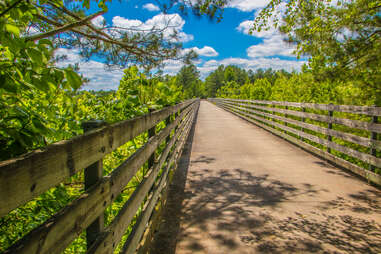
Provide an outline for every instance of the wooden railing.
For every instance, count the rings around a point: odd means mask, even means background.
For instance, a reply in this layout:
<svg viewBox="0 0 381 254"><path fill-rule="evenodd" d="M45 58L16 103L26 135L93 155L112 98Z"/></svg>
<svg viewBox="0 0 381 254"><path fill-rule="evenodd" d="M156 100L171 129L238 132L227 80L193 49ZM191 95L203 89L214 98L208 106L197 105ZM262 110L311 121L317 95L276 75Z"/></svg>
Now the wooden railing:
<svg viewBox="0 0 381 254"><path fill-rule="evenodd" d="M148 224L152 213L168 184L168 173L175 165L191 127L199 106L199 100L189 100L140 117L90 131L73 139L56 143L47 147L43 150L33 152L22 157L0 163L0 217L38 196L52 187L56 186L78 172L85 169L85 192L77 199L40 226L33 230L6 251L6 253L61 253L75 239L83 232L87 231L87 253L113 253L140 207L142 209L137 220L122 249L122 253L134 253ZM138 150L107 176L102 176L102 158L106 155L135 137L148 131L152 137ZM105 208L112 203L139 170L148 160L150 168L143 179L111 223L104 228L103 217ZM153 127L165 120L167 126L155 135ZM155 152L164 141L166 145L159 158L153 158Z"/></svg>
<svg viewBox="0 0 381 254"><path fill-rule="evenodd" d="M303 103L272 101L248 100L212 98L208 100L219 106L277 135L282 137L295 144L325 159L330 161L339 166L350 170L376 184L381 185L381 159L377 155L377 151L381 151L381 142L377 137L381 131L381 124L378 123L378 119L381 115L381 107ZM356 118L358 119L348 119L349 115Z"/></svg>

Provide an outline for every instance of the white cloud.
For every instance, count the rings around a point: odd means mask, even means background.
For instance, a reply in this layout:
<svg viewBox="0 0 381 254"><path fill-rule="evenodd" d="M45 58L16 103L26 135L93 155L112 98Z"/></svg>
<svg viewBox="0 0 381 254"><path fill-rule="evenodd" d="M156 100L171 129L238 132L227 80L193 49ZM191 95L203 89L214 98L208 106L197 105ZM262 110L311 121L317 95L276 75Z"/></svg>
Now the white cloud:
<svg viewBox="0 0 381 254"><path fill-rule="evenodd" d="M61 48L55 51L55 56L66 55L68 59L57 63L57 67L65 67L71 64L79 63L80 71L78 72L82 74L86 77L91 81L82 88L86 90L104 90L117 89L120 81L124 74L122 69L112 70L107 70L104 64L93 60L86 62L81 62L81 58L77 50L73 50ZM238 58L228 58L220 60L210 60L203 63L199 62L195 62L203 80L211 72L218 68L221 64L226 66L231 65L235 65L246 70L252 70L272 68L274 70L284 69L288 71L299 70L305 61L286 60L278 58L269 58L259 57L254 59ZM163 62L165 65L163 69L164 74L176 75L185 63L179 60L167 60Z"/></svg>
<svg viewBox="0 0 381 254"><path fill-rule="evenodd" d="M55 51L55 55L58 56L66 55L68 59L58 62L56 65L59 67L66 67L70 64L75 65L73 64L79 63L79 73L85 77L90 79L90 82L82 87L82 89L89 90L109 90L113 89L116 90L123 75L123 70L119 69L115 70L107 70L105 64L92 60L85 62L81 62L81 58L78 51L74 49L75 50L60 48Z"/></svg>
<svg viewBox="0 0 381 254"><path fill-rule="evenodd" d="M159 11L160 9L159 7L151 3L146 3L148 4L143 5L143 9L145 9L149 11Z"/></svg>
<svg viewBox="0 0 381 254"><path fill-rule="evenodd" d="M59 67L65 67L69 64L74 64L82 60L81 59L81 58L78 50L72 49L58 48L58 49L54 51L54 55L58 57L59 56L66 56L66 59L63 61L59 61L56 65Z"/></svg>
<svg viewBox="0 0 381 254"><path fill-rule="evenodd" d="M271 68L274 70L278 70L283 69L290 72L296 70L294 71L299 71L302 65L306 63L305 61L286 60L275 57L273 58L268 58L261 57L252 59L240 58L228 58L217 61L215 60L211 60L206 62L202 65L197 68L201 72L201 77L204 78L211 72L215 70L221 64L226 66L230 65L234 65L244 69L248 71L249 70L266 69Z"/></svg>
<svg viewBox="0 0 381 254"><path fill-rule="evenodd" d="M282 36L273 36L273 37L266 39L264 39L263 43L258 44L252 46L247 49L247 53L249 57L253 58L258 57L265 57L278 55L285 56L293 56L292 52L294 51L294 47L284 42Z"/></svg>
<svg viewBox="0 0 381 254"><path fill-rule="evenodd" d="M261 8L263 8L271 1L267 0L232 0L228 5L228 7L235 8L236 8L242 11L247 12L255 10Z"/></svg>
<svg viewBox="0 0 381 254"><path fill-rule="evenodd" d="M253 30L251 34L252 36L264 38L262 37L268 38L274 35L278 35L279 33L275 27L276 22L278 25L282 24L282 18L286 12L287 8L287 4L282 2L278 5L275 8L272 13L272 15L266 22L266 27L259 32ZM263 8L261 8L256 10L254 15L253 20L246 20L240 23L238 27L235 29L245 34L249 34L250 29L253 28L254 22L255 17L259 15Z"/></svg>
<svg viewBox="0 0 381 254"><path fill-rule="evenodd" d="M143 22L139 20L135 19L126 19L122 17L118 16L114 16L112 20L113 24L113 26L124 28L130 28L137 29L142 26L143 26ZM144 29L139 29L142 30Z"/></svg>
<svg viewBox="0 0 381 254"><path fill-rule="evenodd" d="M95 26L99 28L102 28L104 26L105 18L101 15L99 16L98 16L95 18L91 20L91 23Z"/></svg>
<svg viewBox="0 0 381 254"><path fill-rule="evenodd" d="M283 40L287 37L281 34L274 25L274 16L267 22L267 29L262 29L260 32L256 31L252 31L251 35L258 38L262 38L263 42L252 46L247 49L247 53L250 58L262 57L283 56L295 56L291 53L295 50L295 46L287 43ZM236 30L245 34L250 34L250 30L253 26L254 22L253 20L246 20L241 22L237 28L236 26ZM286 5L282 4L277 6L275 12L279 15L285 11L285 6Z"/></svg>
<svg viewBox="0 0 381 254"><path fill-rule="evenodd" d="M246 20L242 22L241 22L237 28L235 29L245 34L249 34L250 30L253 26L253 23L255 23L251 20Z"/></svg>
<svg viewBox="0 0 381 254"><path fill-rule="evenodd" d="M267 30L264 29L259 32L257 31L252 31L251 35L250 32L249 34L251 28L253 27L254 21L252 20L247 20L240 23L236 30L245 34L250 35L261 38L268 38L275 35L279 35L279 33L275 27L270 24L269 25L269 29Z"/></svg>
<svg viewBox="0 0 381 254"><path fill-rule="evenodd" d="M273 68L271 69L277 70L284 69L288 71L296 70L300 70L300 67L306 62L304 61L286 60L278 58L263 58L247 59L233 58L223 59L222 63L225 65L233 64L241 67L247 70L252 69L250 70Z"/></svg>
<svg viewBox="0 0 381 254"><path fill-rule="evenodd" d="M219 64L218 61L214 60L210 60L206 62L205 62L203 66L204 67L218 67Z"/></svg>
<svg viewBox="0 0 381 254"><path fill-rule="evenodd" d="M164 68L162 69L164 74L175 75L176 75L183 66L185 64L182 61L178 60L166 60L162 63L164 64Z"/></svg>
<svg viewBox="0 0 381 254"><path fill-rule="evenodd" d="M213 57L217 56L219 55L214 48L207 46L202 47L204 48L200 48L196 47L184 49L183 51L185 54L191 51L192 50L200 56Z"/></svg>
<svg viewBox="0 0 381 254"><path fill-rule="evenodd" d="M133 33L134 32L139 32L148 33L154 31L160 32L163 31L164 37L168 40L173 41L173 35L177 33L178 41L182 42L186 42L190 41L194 39L193 35L187 34L182 31L185 22L180 15L176 14L163 14L161 13L144 22L134 19L127 19L119 16L115 16L112 20L114 27L118 27L126 29Z"/></svg>

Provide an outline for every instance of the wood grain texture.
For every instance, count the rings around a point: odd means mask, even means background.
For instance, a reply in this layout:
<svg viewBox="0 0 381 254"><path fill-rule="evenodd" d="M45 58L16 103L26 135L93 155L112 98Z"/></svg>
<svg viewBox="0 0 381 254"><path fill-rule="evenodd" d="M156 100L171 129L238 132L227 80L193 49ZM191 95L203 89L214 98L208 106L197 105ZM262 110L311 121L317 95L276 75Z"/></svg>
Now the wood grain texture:
<svg viewBox="0 0 381 254"><path fill-rule="evenodd" d="M321 115L317 114L298 111L274 108L263 106L244 104L240 103L224 102L232 105L236 105L244 107L262 110L270 112L270 111L279 113L291 115L299 117L303 117L322 122L337 124L340 124L352 128L360 129L368 131L373 132L381 133L381 124L374 123L348 119L343 118L331 117L327 115Z"/></svg>
<svg viewBox="0 0 381 254"><path fill-rule="evenodd" d="M107 228L106 227L105 234L97 242L88 252L93 254L98 253L112 253L115 248L116 248L127 228L130 224L137 211L147 194L154 182L162 166L166 160L168 154L172 146L180 133L182 126L181 126L178 133L172 137L170 142L160 156L159 160L149 172L139 185L135 190L127 202L122 207L118 214ZM182 122L186 124L186 120ZM178 117L182 119L182 116Z"/></svg>
<svg viewBox="0 0 381 254"><path fill-rule="evenodd" d="M274 134L287 140L292 143L293 143L306 150L336 165L351 171L356 174L360 176L377 185L381 186L381 175L377 174L373 172L360 167L343 159L337 157L333 155L291 136L276 129L251 118L253 116L245 112L239 113L234 110L229 106L224 105L220 102L214 101L216 105L256 125L264 129L269 131ZM269 124L273 124L275 122L269 122Z"/></svg>
<svg viewBox="0 0 381 254"><path fill-rule="evenodd" d="M187 107L182 112L178 118L159 133L147 142L144 146L140 148L108 176L103 177L101 181L90 189L48 221L32 231L17 243L10 248L6 253L60 253L93 222L96 218L102 214L106 206L110 204L116 198L131 179L156 149L166 138L169 134L192 109L194 107Z"/></svg>
<svg viewBox="0 0 381 254"><path fill-rule="evenodd" d="M239 109L259 115L286 122L294 125L300 127L307 129L327 135L331 135L353 143L361 145L366 147L380 149L381 151L381 141L371 139L344 132L331 129L311 124L296 120L268 113L261 111L239 107Z"/></svg>
<svg viewBox="0 0 381 254"><path fill-rule="evenodd" d="M14 159L8 160L0 163L0 217L42 193L50 188L55 186L74 174L99 160L109 153L133 138L164 120L170 115L190 105L195 100L190 100L140 117L120 122L85 134L66 141L62 141L48 146L43 150L39 150Z"/></svg>
<svg viewBox="0 0 381 254"><path fill-rule="evenodd" d="M369 154L363 153L353 149L338 144L323 138L318 137L287 126L259 117L255 115L249 114L233 106L233 108L246 115L263 122L277 127L289 132L308 139L314 142L325 146L326 147L333 149L368 163L376 166L381 168L381 159L378 158Z"/></svg>
<svg viewBox="0 0 381 254"><path fill-rule="evenodd" d="M276 101L251 100L228 99L223 99L225 100L235 102L239 102L250 103L270 105L283 106L288 106L301 108L305 107L306 108L321 110L332 111L342 112L346 113L361 114L372 116L381 116L381 107L371 106L365 106L343 105L327 104L305 103L296 102Z"/></svg>
<svg viewBox="0 0 381 254"><path fill-rule="evenodd" d="M125 253L130 254L135 253L136 249L143 234L145 232L146 226L156 205L162 191L164 187L168 184L167 179L168 174L170 166L175 158L179 149L181 149L183 142L187 137L190 129L192 125L194 117L194 113L196 110L193 111L187 122L183 127L184 128L181 132L181 136L175 139L178 141L174 150L168 160L167 168L166 166L164 172L163 172L159 182L153 192L142 213L125 243L122 249L121 253Z"/></svg>

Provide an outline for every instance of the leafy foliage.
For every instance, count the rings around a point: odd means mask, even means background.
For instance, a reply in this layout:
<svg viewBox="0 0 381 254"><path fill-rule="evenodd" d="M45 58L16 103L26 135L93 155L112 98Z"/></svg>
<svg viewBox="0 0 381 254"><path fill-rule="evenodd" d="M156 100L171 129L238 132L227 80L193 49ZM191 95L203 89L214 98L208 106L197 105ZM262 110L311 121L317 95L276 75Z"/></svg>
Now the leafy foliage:
<svg viewBox="0 0 381 254"><path fill-rule="evenodd" d="M191 64L192 65L187 65L182 67L179 72L176 76L176 83L178 87L182 87L184 91L184 95L186 99L187 98L204 97L205 91L203 83L200 79L200 74L195 65Z"/></svg>
<svg viewBox="0 0 381 254"><path fill-rule="evenodd" d="M381 56L379 52L381 47L381 23L380 12L381 6L379 0L362 0L348 1L344 0L334 1L327 0L323 1L317 0L306 1L300 0L283 1L279 0L272 0L256 19L253 29L259 30L268 28L268 24L273 23L287 36L287 40L297 46L296 54L310 56L309 65L316 80L321 81L325 79L355 82L370 94L375 93L377 97L375 103L381 106L381 92L379 83L381 79ZM275 9L285 10L279 14ZM275 22L267 22L271 19Z"/></svg>
<svg viewBox="0 0 381 254"><path fill-rule="evenodd" d="M230 80L224 79L224 67L220 66L216 71L212 73L205 80L206 90L212 92L217 87L219 87L214 95L209 93L207 97L239 98L243 99L264 100L289 101L298 102L327 103L357 105L374 105L377 99L375 92L370 95L368 91L358 87L356 81L316 81L314 75L310 70L306 70L300 73L289 73L283 70L277 71L268 70L264 71L260 69L255 72L248 72L248 77L244 84L238 82L238 80ZM210 77L216 77L217 75L221 78L217 82ZM230 70L227 66L225 69Z"/></svg>
<svg viewBox="0 0 381 254"><path fill-rule="evenodd" d="M173 58L186 60L195 55L191 52L188 56L178 55L182 45L176 39L178 35L173 33L170 40L164 36L163 29L154 28L150 31L134 31L109 27L95 27L90 21L107 11L106 1L98 1L98 12L89 15L90 0L81 0L76 2L59 0L29 1L14 0L0 2L0 160L5 160L47 145L82 133L81 122L93 119L104 120L111 123L134 117L148 112L148 109L156 109L173 104L185 98L174 77L163 78L159 75L152 77L138 71L138 67L134 66L127 68L118 90L105 92L79 91L86 79L78 75L76 67L60 68L55 66L54 50L59 47L78 48L82 56L88 59L92 56L102 57L106 64L124 66L135 63L148 69L161 64L164 59ZM0 251L3 251L27 233L45 221L77 197L83 192L83 171L59 186L55 187L0 219ZM189 2L180 0L171 2L171 6L160 5L165 13L172 7L184 14L189 11L197 15L206 15L212 18L220 18L225 1L206 0ZM114 151L104 159L104 173L108 174L147 140L147 135L143 134ZM110 221L142 179L147 167L145 165L112 205L106 211L106 223ZM83 233L64 253L84 253L86 249ZM157 128L162 128L165 124L160 124Z"/></svg>
<svg viewBox="0 0 381 254"><path fill-rule="evenodd" d="M55 114L49 115L50 111L42 111L38 106L48 98L46 94L39 94L40 97L32 97L28 103L31 112L36 111L45 116L44 121L51 131L50 137L42 134L49 143L83 133L80 122L93 119L103 120L108 123L112 123L131 118L147 113L149 109L157 109L177 103L184 99L180 89L172 79L167 82L161 81L161 76L149 78L144 74L140 72L136 66L132 66L125 70L125 74L117 91L102 91L96 92L84 91L68 94L59 94L55 97L49 97L49 108ZM0 218L0 252L4 250L31 230L45 221L81 194L84 188L83 181L83 173L81 171L66 182L46 192L37 198L14 210L6 216ZM142 134L106 156L103 161L104 167L104 175L109 174L126 159L147 141L147 134ZM146 164L125 188L119 197L106 210L105 216L107 225L111 221L143 178L144 172L148 172ZM86 242L83 234L64 253L86 253ZM3 148L8 156L12 154L13 150L7 150ZM158 125L158 129L165 127L163 123ZM65 101L68 97L72 97L70 101ZM33 145L26 148L32 149ZM161 149L156 152L160 153Z"/></svg>
<svg viewBox="0 0 381 254"><path fill-rule="evenodd" d="M81 118L73 118L73 112L77 106L72 97L86 79L79 76L72 67L63 69L55 67L53 55L54 51L57 47L78 48L82 56L88 59L94 55L102 58L107 64L125 66L132 63L136 63L149 69L160 65L165 59L172 58L187 60L194 55L194 51L185 56L178 53L182 46L177 40L178 34L174 33L169 40L164 35L165 28L154 28L150 31L133 31L129 29L110 27L96 27L90 21L107 11L106 1L102 0L97 3L99 12L87 15L90 5L90 0L82 0L78 2L66 2L62 0L28 1L16 0L12 1L0 1L0 95L2 99L0 103L0 159L5 159L16 156L59 140L68 138L79 133L78 122ZM164 12L174 9L183 13L190 11L197 15L206 15L212 18L220 18L226 1L207 0L193 1L178 0L171 1L171 5L160 4ZM158 85L163 95L169 91L165 84L152 82L151 86ZM133 107L138 101L130 95L131 102L125 102ZM172 104L173 100L159 102L159 104ZM111 107L122 107L118 104Z"/></svg>
<svg viewBox="0 0 381 254"><path fill-rule="evenodd" d="M380 28L380 1L372 0L340 1L334 6L330 1L272 0L256 21L255 29L264 29L268 20L277 6L286 5L286 10L280 19L275 19L275 23L291 42L296 44L298 55L311 55L309 66L305 66L301 73L267 70L246 71L236 66L220 66L202 82L196 66L189 64L184 66L176 76L162 76L159 72L153 76L130 64L135 63L150 69L161 64L164 59L179 58L180 42L166 40L162 32L154 29L148 33L137 33L126 29L111 33L112 27L96 27L90 23L92 19L106 12L107 8L105 1L98 1L99 11L88 15L90 0L65 3L61 0L28 1L14 0L0 2L0 160L12 158L29 151L83 133L80 122L96 119L112 123L147 113L149 109L157 109L193 97L220 97L363 105L380 105ZM83 173L82 172L0 219L0 251L4 250L28 232L45 221L83 192ZM117 91L79 91L84 80L72 66L64 69L55 67L53 55L56 47L79 48L82 56L89 58L94 55L103 58L106 63L124 66L129 65ZM185 15L189 11L197 15L204 15L220 20L226 0L168 1L157 1L164 13L169 13L173 9ZM108 174L147 141L147 134L141 134L104 158L104 175ZM106 224L111 221L147 171L146 164L111 206L106 209ZM64 253L82 253L86 251L84 233ZM162 122L157 129L165 127ZM184 61L195 55L190 54ZM358 132L364 136L368 133Z"/></svg>

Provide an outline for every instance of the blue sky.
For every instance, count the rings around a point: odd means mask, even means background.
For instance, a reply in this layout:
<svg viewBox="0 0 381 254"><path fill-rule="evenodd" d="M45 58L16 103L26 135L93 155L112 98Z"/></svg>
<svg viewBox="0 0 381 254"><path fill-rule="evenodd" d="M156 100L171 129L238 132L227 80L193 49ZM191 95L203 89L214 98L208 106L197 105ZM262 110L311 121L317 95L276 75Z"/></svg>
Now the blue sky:
<svg viewBox="0 0 381 254"><path fill-rule="evenodd" d="M227 65L231 64L236 65L247 70L251 69L254 71L259 68L285 69L289 71L299 70L305 60L297 60L292 54L293 48L282 41L283 37L274 29L249 35L248 31L256 14L265 6L268 0L232 0L224 12L222 22L211 21L206 17L196 17L191 14L185 16L181 16L175 12L164 15L161 11L156 0L148 0L142 1L134 0L108 2L108 12L92 22L101 27L104 21L108 26L114 25L126 27L140 27L149 28L170 21L180 35L180 40L185 51L192 49L199 54L199 59L194 62L197 66L203 79L221 64ZM109 71L105 69L100 59L93 59L85 63L80 58L76 50L59 49L56 54L64 54L68 56L67 60L57 65L64 66L70 63L80 62L80 72L91 80L84 88L86 89L101 90L116 89L123 74L122 70ZM175 75L182 65L180 61L170 60L165 62L164 73ZM89 10L90 14L97 11L96 4L92 1L93 6Z"/></svg>

